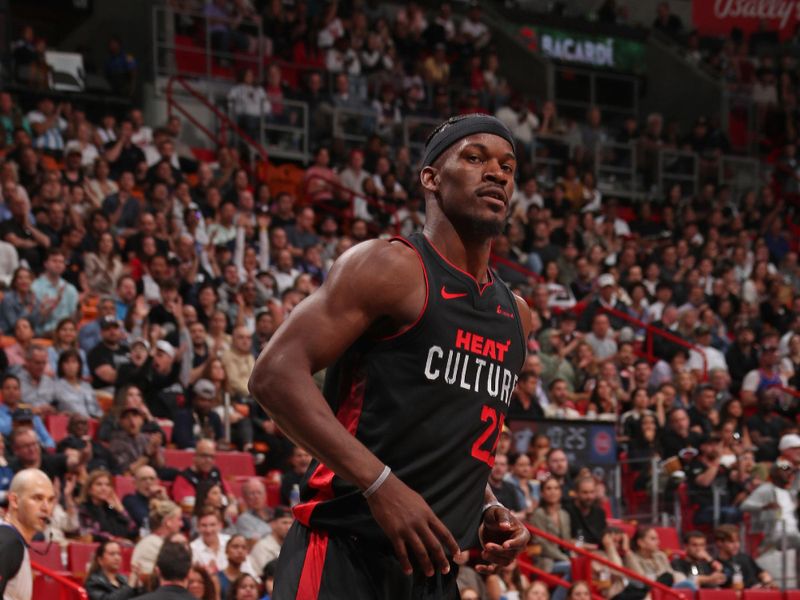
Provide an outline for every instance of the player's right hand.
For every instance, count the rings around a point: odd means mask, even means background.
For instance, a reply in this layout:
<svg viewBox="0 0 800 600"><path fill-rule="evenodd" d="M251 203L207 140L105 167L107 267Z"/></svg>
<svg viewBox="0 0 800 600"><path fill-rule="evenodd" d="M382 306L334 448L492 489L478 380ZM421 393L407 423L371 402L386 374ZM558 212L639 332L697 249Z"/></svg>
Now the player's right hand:
<svg viewBox="0 0 800 600"><path fill-rule="evenodd" d="M452 534L436 515L421 496L392 474L367 500L373 516L386 534L391 542L403 570L406 574L411 574L413 570L410 555L413 555L417 564L426 577L432 577L437 569L444 574L450 572L450 562L448 557L457 554L460 550Z"/></svg>

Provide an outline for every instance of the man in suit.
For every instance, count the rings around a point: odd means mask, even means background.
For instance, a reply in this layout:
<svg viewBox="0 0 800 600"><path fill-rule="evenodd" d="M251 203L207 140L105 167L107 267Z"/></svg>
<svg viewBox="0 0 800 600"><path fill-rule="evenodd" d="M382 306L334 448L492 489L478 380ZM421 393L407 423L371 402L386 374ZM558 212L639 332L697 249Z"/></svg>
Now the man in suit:
<svg viewBox="0 0 800 600"><path fill-rule="evenodd" d="M151 593L140 596L140 600L194 600L193 596L187 590L189 572L191 565L191 551L186 544L168 541L163 544L156 561L156 569L159 579L159 587Z"/></svg>

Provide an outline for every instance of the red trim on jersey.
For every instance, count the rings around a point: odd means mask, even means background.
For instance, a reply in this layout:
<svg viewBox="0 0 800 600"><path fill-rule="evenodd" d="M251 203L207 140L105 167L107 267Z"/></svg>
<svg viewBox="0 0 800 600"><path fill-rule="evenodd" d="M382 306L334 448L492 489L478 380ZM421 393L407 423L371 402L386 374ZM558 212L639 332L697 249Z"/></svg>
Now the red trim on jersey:
<svg viewBox="0 0 800 600"><path fill-rule="evenodd" d="M494 284L494 278L491 269L487 267L487 273L488 281L481 285L474 276L454 264L446 257L438 249L427 237L423 235L424 238L439 257L451 267L470 278L476 285L480 296L490 286Z"/></svg>
<svg viewBox="0 0 800 600"><path fill-rule="evenodd" d="M301 574L296 598L303 600L318 600L328 542L328 536L326 532L311 531L305 558Z"/></svg>
<svg viewBox="0 0 800 600"><path fill-rule="evenodd" d="M293 513L296 519L305 526L309 527L312 513L315 507L319 504L334 497L332 486L334 472L320 462L310 477L307 487L318 490L313 499L307 502L296 505L293 509ZM346 428L351 435L355 435L356 433L363 406L366 382L364 377L357 377L352 380L347 396L340 406L336 416L338 421Z"/></svg>
<svg viewBox="0 0 800 600"><path fill-rule="evenodd" d="M407 246L415 252L420 263L425 281L425 300L421 310L414 322L402 328L398 331L390 335L376 338L381 341L387 341L398 337L412 329L420 322L426 311L429 300L430 287L429 282L428 273L421 254L417 248L406 239L400 236L395 236L388 241L392 242L397 240Z"/></svg>

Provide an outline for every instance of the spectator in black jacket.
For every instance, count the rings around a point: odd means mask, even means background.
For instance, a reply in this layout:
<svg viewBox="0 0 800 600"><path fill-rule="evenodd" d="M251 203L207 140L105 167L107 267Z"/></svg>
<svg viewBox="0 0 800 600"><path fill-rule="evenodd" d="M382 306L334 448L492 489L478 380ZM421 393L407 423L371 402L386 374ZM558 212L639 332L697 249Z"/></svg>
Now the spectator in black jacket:
<svg viewBox="0 0 800 600"><path fill-rule="evenodd" d="M159 553L156 563L159 575L160 586L153 592L140 596L140 600L197 600L187 590L189 574L192 562L191 550L187 544L178 542L165 541Z"/></svg>
<svg viewBox="0 0 800 600"><path fill-rule="evenodd" d="M597 504L597 484L591 476L579 478L575 485L576 494L572 503L565 504L565 508L570 516L572 538L578 541L583 541L584 546L588 549L596 549L600 547L606 528L606 515L603 509Z"/></svg>
<svg viewBox="0 0 800 600"><path fill-rule="evenodd" d="M125 576L119 572L122 565L122 555L119 542L111 540L105 540L100 543L96 551L85 583L85 587L90 600L128 600L142 592L129 586Z"/></svg>
<svg viewBox="0 0 800 600"><path fill-rule="evenodd" d="M135 522L140 529L143 526L149 514L151 501L156 499L161 500L170 500L165 489L160 483L155 470L151 466L145 465L139 467L134 473L135 492L127 495L123 498L122 503L128 514Z"/></svg>
<svg viewBox="0 0 800 600"><path fill-rule="evenodd" d="M179 448L193 448L198 439L203 438L213 439L218 442L224 437L223 427L220 417L213 409L216 396L216 389L213 383L207 379L200 379L193 386L194 397L192 403L192 407L179 410L175 419L172 435L172 441Z"/></svg>
<svg viewBox="0 0 800 600"><path fill-rule="evenodd" d="M135 524L128 514L115 492L112 477L108 471L96 470L89 474L87 481L82 490L79 500L79 518L82 535L91 535L95 540L100 541L108 539L117 540L132 540L136 538L138 532Z"/></svg>

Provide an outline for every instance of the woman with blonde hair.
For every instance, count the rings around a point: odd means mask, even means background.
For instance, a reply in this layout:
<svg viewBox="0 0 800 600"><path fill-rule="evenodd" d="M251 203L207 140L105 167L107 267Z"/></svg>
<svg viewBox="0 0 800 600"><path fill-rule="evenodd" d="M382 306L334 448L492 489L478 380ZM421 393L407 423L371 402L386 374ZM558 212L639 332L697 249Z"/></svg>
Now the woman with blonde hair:
<svg viewBox="0 0 800 600"><path fill-rule="evenodd" d="M148 524L150 528L150 533L139 540L134 549L131 561L132 566L137 566L141 578L145 583L153 572L158 554L164 542L165 538L180 531L183 525L181 507L170 500L151 500L148 517Z"/></svg>

